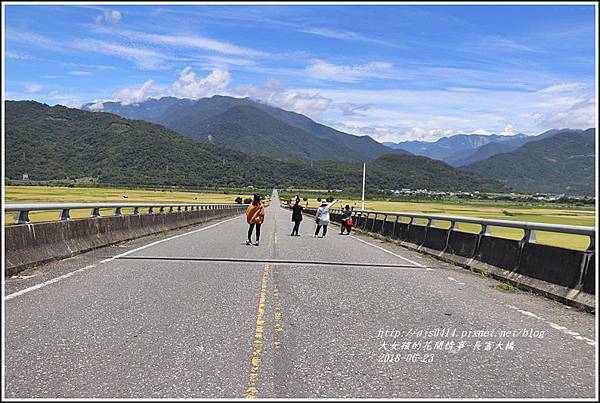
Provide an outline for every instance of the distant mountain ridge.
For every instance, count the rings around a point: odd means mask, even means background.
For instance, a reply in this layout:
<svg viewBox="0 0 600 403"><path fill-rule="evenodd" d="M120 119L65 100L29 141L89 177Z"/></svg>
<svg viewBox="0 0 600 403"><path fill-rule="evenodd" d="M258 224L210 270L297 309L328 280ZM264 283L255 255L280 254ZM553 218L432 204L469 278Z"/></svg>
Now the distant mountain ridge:
<svg viewBox="0 0 600 403"><path fill-rule="evenodd" d="M303 115L278 108L247 98L238 98L216 95L212 97L195 100L166 97L158 99L150 99L134 105L123 105L118 102L104 102L101 111L113 113L126 118L144 120L162 125L188 137L208 140L227 147L253 154L300 159L323 160L369 161L386 154L409 154L403 150L393 150L379 143L368 136L355 136L318 123ZM90 111L96 111L97 105L87 104L82 109Z"/></svg>
<svg viewBox="0 0 600 403"><path fill-rule="evenodd" d="M499 179L515 190L529 193L536 192L595 195L595 183L596 135L595 128L584 130L558 130L537 136L538 140L529 142L509 152L498 154L486 159L466 165L463 169Z"/></svg>
<svg viewBox="0 0 600 403"><path fill-rule="evenodd" d="M520 133L513 135L501 135L493 134L489 135L467 134L460 134L441 138L433 142L419 141L408 141L397 143L385 142L384 144L391 148L398 149L403 149L417 155L427 156L427 157L441 160L455 167L462 167L498 154L512 151L529 142L543 139L554 135L562 131L572 129L553 129L534 136L530 136ZM581 132L582 130L574 129L572 130Z"/></svg>
<svg viewBox="0 0 600 403"><path fill-rule="evenodd" d="M443 137L433 142L419 141L409 141L397 143L382 143L387 146L396 149L403 149L417 155L427 156L427 157L444 161L452 165L457 161L462 159L478 148L493 142L500 143L509 142L515 140L519 140L527 137L525 134L519 133L513 136L503 136L495 134L488 135L470 134L459 134L451 136Z"/></svg>
<svg viewBox="0 0 600 403"><path fill-rule="evenodd" d="M5 106L5 144L6 178L18 179L26 172L32 180L42 180L89 177L98 178L101 183L131 185L227 186L290 187L321 188L330 189L359 188L362 180L362 163L356 162L291 160L256 156L201 140L186 137L162 126L142 120L131 120L109 113L96 113L59 106L52 107L32 101L6 101ZM417 156L401 154L389 154L369 162L368 186L373 189L425 188L435 190L502 191L508 189L501 182L472 173L459 170L439 161Z"/></svg>

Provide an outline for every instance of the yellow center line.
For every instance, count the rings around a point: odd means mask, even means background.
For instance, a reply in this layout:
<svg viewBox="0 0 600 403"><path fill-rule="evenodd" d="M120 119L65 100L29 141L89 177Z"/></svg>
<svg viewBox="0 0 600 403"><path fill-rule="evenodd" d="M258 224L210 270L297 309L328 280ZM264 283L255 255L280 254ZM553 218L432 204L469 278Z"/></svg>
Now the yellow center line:
<svg viewBox="0 0 600 403"><path fill-rule="evenodd" d="M273 292L274 308L274 327L275 333L273 345L275 348L279 348L282 346L281 333L283 329L281 322L282 320L282 316L280 300L280 294L279 289L275 288Z"/></svg>
<svg viewBox="0 0 600 403"><path fill-rule="evenodd" d="M253 350L247 390L246 391L246 398L251 399L256 399L258 391L257 386L258 372L261 362L261 357L263 350L263 335L265 320L266 301L269 266L266 262L263 267L258 308L256 316L256 320L255 335L253 345Z"/></svg>

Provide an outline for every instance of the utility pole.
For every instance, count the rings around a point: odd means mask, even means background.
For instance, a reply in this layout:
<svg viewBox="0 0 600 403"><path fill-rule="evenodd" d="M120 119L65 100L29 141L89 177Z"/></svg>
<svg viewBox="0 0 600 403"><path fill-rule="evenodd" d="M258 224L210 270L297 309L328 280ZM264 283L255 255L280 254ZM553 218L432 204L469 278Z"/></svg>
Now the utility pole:
<svg viewBox="0 0 600 403"><path fill-rule="evenodd" d="M362 190L361 209L362 210L364 210L364 204L365 186L365 181L366 167L366 163L363 163L363 173Z"/></svg>

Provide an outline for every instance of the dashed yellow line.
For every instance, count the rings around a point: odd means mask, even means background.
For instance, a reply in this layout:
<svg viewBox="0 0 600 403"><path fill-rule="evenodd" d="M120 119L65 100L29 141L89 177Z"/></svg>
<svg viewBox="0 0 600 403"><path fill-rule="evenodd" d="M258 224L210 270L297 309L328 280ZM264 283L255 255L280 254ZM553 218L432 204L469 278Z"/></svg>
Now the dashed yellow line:
<svg viewBox="0 0 600 403"><path fill-rule="evenodd" d="M246 398L251 399L256 399L258 394L257 383L259 369L261 362L261 356L263 352L264 338L265 317L267 293L267 289L269 266L266 262L263 267L260 291L259 301L256 319L255 335L253 345L253 350L251 362L251 367L248 382L248 387L246 391Z"/></svg>
<svg viewBox="0 0 600 403"><path fill-rule="evenodd" d="M276 348L280 348L282 345L281 336L282 330L283 332L283 327L281 323L282 319L282 315L280 301L280 294L279 289L275 288L273 292L274 298L273 297L274 303L274 328L275 332L273 346Z"/></svg>

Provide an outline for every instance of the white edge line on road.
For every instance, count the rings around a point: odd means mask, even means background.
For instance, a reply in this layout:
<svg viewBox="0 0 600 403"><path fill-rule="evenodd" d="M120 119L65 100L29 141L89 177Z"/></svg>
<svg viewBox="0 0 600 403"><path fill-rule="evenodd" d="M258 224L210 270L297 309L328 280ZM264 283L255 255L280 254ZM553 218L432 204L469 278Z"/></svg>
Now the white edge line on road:
<svg viewBox="0 0 600 403"><path fill-rule="evenodd" d="M5 297L5 301L35 290L69 277L77 273L87 270L91 268L96 267L96 265L89 265L74 271L66 274L44 282L28 288L18 291L9 295Z"/></svg>
<svg viewBox="0 0 600 403"><path fill-rule="evenodd" d="M184 236L192 234L215 227L216 226L235 219L240 218L237 216L235 217L221 221L212 225L174 236L154 242L132 250L101 261L100 263L106 263L114 260L120 257L125 256L138 251L155 245L164 242ZM57 282L61 280L69 277L77 273L96 267L96 265L89 265L71 272L44 282L8 295L3 299L6 301L27 293Z"/></svg>
<svg viewBox="0 0 600 403"><path fill-rule="evenodd" d="M354 236L355 235L350 235L350 237L361 242L381 250L386 252L394 256L402 259L416 266L421 267L425 267L419 263L413 261L395 253L388 250L377 245L372 244ZM427 268L426 268L429 272L433 269Z"/></svg>
<svg viewBox="0 0 600 403"><path fill-rule="evenodd" d="M457 283L461 285L465 285L465 283L461 282L460 281L455 279L452 277L448 277L448 279Z"/></svg>
<svg viewBox="0 0 600 403"><path fill-rule="evenodd" d="M170 237L165 239L159 240L154 242L132 250L123 253L101 261L100 263L105 263L144 249L167 241L199 232L212 228L219 225L233 220L239 218L239 216L238 216L225 220L224 220L209 226L200 228L192 231Z"/></svg>
<svg viewBox="0 0 600 403"><path fill-rule="evenodd" d="M565 327L549 321L533 313L519 308L515 306L508 304L504 304L508 307L515 310L520 313L524 315L535 319L543 322L548 325L552 328L562 332L568 335L573 336L575 339L583 341L590 345L594 345L596 344L594 340L581 336L579 333L572 331Z"/></svg>

